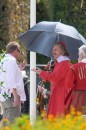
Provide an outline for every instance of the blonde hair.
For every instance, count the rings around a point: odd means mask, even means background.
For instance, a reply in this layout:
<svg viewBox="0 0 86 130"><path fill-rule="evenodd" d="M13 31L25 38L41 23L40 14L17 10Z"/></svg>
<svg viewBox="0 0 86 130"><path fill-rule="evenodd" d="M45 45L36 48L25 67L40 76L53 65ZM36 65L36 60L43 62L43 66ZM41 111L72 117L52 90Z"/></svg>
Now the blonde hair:
<svg viewBox="0 0 86 130"><path fill-rule="evenodd" d="M9 42L6 47L6 53L11 53L18 49L20 47L18 42L14 41L10 42Z"/></svg>

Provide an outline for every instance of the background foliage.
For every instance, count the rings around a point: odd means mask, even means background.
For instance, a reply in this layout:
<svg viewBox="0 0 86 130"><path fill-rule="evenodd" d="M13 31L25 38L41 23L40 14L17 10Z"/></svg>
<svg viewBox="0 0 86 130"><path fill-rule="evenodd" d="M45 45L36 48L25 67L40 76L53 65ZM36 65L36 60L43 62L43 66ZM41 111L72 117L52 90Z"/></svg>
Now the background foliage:
<svg viewBox="0 0 86 130"><path fill-rule="evenodd" d="M15 41L14 40L18 41L18 36L23 32L28 29L29 25L29 0L0 0L0 53L2 49L5 49L6 44L11 41ZM23 48L25 49L22 44L21 43L22 47Z"/></svg>
<svg viewBox="0 0 86 130"><path fill-rule="evenodd" d="M85 37L86 37L86 30L85 32L86 28L86 0L69 0L71 1L67 0L53 0L55 1L51 0L37 0L37 22L45 20L53 21L57 21L61 20L62 22L67 24L72 25L77 28L78 31Z"/></svg>
<svg viewBox="0 0 86 130"><path fill-rule="evenodd" d="M36 0L37 2L37 13L36 11L37 17L37 22L44 21L57 21L61 20L62 22L73 26L86 38L86 4L86 0ZM26 31L29 27L29 14L30 10L29 9L30 1L28 0L0 0L0 52L3 48L4 50L6 45L9 41L14 41L14 40L18 41L18 37L21 33ZM37 63L45 63L50 60L50 59L46 57L39 54L37 54ZM23 49L24 55L26 51L23 45L21 43L21 45ZM28 54L28 60L29 58L29 52Z"/></svg>

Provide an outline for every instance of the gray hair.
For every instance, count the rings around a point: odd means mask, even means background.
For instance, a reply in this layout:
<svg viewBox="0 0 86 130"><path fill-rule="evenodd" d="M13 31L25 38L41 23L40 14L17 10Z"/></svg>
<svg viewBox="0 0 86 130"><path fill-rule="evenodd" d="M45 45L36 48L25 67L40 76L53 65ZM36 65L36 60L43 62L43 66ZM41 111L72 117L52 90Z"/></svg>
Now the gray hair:
<svg viewBox="0 0 86 130"><path fill-rule="evenodd" d="M82 53L85 58L86 56L86 45L82 45L79 49L79 53Z"/></svg>

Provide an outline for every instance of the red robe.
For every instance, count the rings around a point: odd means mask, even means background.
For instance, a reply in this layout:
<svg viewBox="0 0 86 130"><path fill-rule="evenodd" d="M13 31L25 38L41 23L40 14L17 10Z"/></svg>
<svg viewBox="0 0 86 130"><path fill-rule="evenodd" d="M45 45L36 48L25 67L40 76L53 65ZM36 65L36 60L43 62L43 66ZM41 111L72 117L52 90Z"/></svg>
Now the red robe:
<svg viewBox="0 0 86 130"><path fill-rule="evenodd" d="M49 103L47 114L48 115L46 116L51 115L55 116L64 114L64 107L65 91L65 78L69 69L70 62L68 61L70 60L64 60L66 61L62 61L58 63L57 62L52 73L51 71L50 73L45 71L42 71L40 75L40 76L43 80L47 80L50 81L50 82L52 86L52 90Z"/></svg>
<svg viewBox="0 0 86 130"><path fill-rule="evenodd" d="M86 63L85 63L79 62L81 63L78 63L72 66L74 67L70 68L70 69L67 76L66 85L67 86L70 88L72 88L73 91L71 97L68 98L71 99L71 102L65 102L68 104L66 104L70 110L70 106L76 107L75 108L77 112L78 110L84 113L85 115L86 113Z"/></svg>

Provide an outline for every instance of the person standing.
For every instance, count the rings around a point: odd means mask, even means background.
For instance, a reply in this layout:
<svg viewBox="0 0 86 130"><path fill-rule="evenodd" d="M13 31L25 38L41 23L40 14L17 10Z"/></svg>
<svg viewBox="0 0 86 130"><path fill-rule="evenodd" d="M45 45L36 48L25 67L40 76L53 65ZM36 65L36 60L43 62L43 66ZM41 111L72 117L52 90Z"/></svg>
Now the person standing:
<svg viewBox="0 0 86 130"><path fill-rule="evenodd" d="M47 116L48 117L49 115L53 115L55 117L59 115L63 115L65 112L65 108L64 103L66 90L65 89L65 78L69 69L70 63L70 61L68 57L69 55L64 43L63 42L59 42L55 44L52 51L53 56L56 61L57 61L53 70L54 71L48 72L47 72L43 70L39 69L41 68L34 69L33 67L32 71L36 72L43 80L48 81L51 83L51 91L49 103L48 107Z"/></svg>
<svg viewBox="0 0 86 130"><path fill-rule="evenodd" d="M71 101L69 105L67 102L69 110L68 111L70 112L71 107L74 107L76 112L79 111L80 111L84 114L86 114L86 45L82 45L79 49L79 53L78 54L79 56L78 63L74 64L69 70L66 81L66 85L67 87L72 89Z"/></svg>
<svg viewBox="0 0 86 130"><path fill-rule="evenodd" d="M0 101L2 106L3 112L3 118L8 118L9 121L13 121L15 118L20 116L21 114L21 102L23 102L27 99L26 98L24 90L24 86L23 79L21 71L22 67L23 69L24 67L23 63L21 66L21 70L17 64L17 60L19 59L21 55L20 48L19 44L17 42L13 41L13 42L8 43L6 47L6 53L4 57L4 59L3 57L0 63L0 80L2 83L0 86Z"/></svg>

